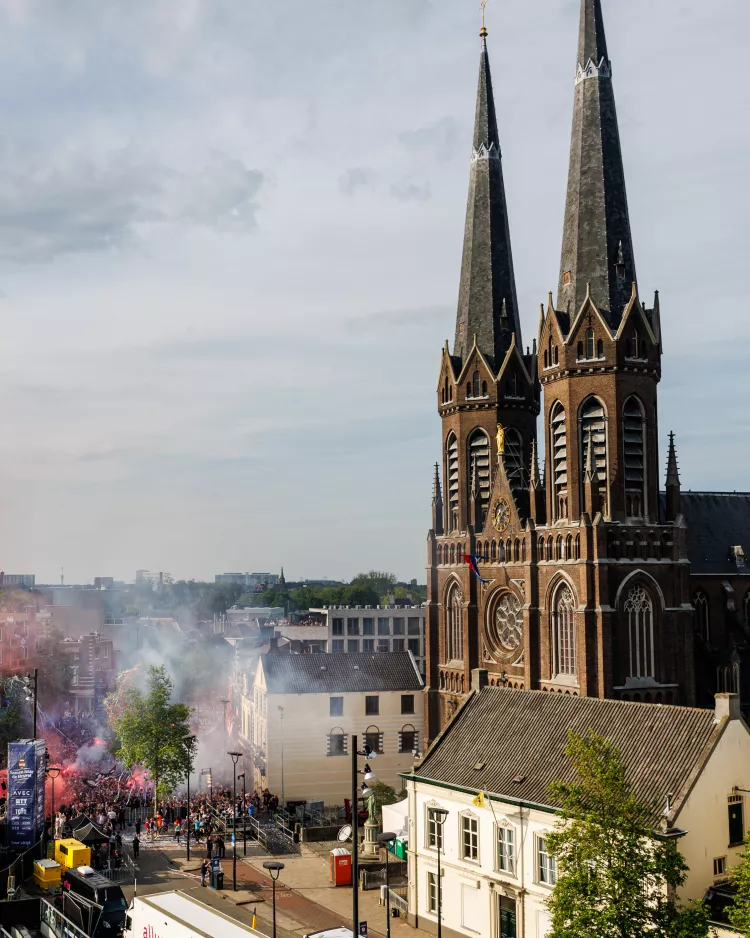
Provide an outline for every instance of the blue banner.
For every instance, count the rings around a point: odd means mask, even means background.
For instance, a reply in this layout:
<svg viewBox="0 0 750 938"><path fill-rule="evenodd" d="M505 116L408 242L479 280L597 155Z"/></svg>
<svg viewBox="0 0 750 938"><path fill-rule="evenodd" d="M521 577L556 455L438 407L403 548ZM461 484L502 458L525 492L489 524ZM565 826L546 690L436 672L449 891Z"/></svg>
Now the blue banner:
<svg viewBox="0 0 750 938"><path fill-rule="evenodd" d="M9 842L12 847L31 847L41 836L44 824L45 744L43 740L19 740L8 743L8 798Z"/></svg>

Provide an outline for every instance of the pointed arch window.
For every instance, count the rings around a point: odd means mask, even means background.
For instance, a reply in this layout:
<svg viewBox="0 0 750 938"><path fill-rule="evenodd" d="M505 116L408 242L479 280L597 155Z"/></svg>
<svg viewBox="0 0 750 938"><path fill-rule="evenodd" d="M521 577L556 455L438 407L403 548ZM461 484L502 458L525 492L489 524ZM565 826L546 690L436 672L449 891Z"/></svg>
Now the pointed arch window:
<svg viewBox="0 0 750 938"><path fill-rule="evenodd" d="M476 473L481 509L481 522L483 525L489 506L491 482L490 475L490 443L489 438L483 430L475 430L469 438L468 455L468 494L470 500Z"/></svg>
<svg viewBox="0 0 750 938"><path fill-rule="evenodd" d="M643 408L637 398L632 397L626 402L623 412L623 438L625 489L625 507L627 517L640 518L646 516L645 486L645 422Z"/></svg>
<svg viewBox="0 0 750 938"><path fill-rule="evenodd" d="M569 676L576 676L576 649L574 615L575 604L572 589L564 582L558 588L554 597L552 609L552 672L553 678L560 675Z"/></svg>
<svg viewBox="0 0 750 938"><path fill-rule="evenodd" d="M599 339L597 342L597 358L601 359L604 357L604 353L603 340Z"/></svg>
<svg viewBox="0 0 750 938"><path fill-rule="evenodd" d="M708 643L710 636L710 626L709 607L707 595L703 591L699 590L695 595L693 603L694 607L694 620L696 632Z"/></svg>
<svg viewBox="0 0 750 938"><path fill-rule="evenodd" d="M459 510L459 469L458 446L457 437L451 433L447 440L446 455L446 465L448 516L448 530L453 531L458 528Z"/></svg>
<svg viewBox="0 0 750 938"><path fill-rule="evenodd" d="M557 403L551 412L550 423L550 449L552 454L553 490L553 508L556 519L567 518L568 490L568 463L566 416L563 406Z"/></svg>
<svg viewBox="0 0 750 938"><path fill-rule="evenodd" d="M525 477L525 471L523 451L523 442L520 432L513 428L508 428L505 432L505 451L503 459L507 477L512 490L515 491L525 489L527 485Z"/></svg>
<svg viewBox="0 0 750 938"><path fill-rule="evenodd" d="M608 472L606 415L602 404L597 398L590 398L582 405L579 417L580 433L580 443L579 464L582 470L580 474L582 487L585 472L588 468L586 463L590 439L592 443L603 516L607 514L607 484Z"/></svg>
<svg viewBox="0 0 750 938"><path fill-rule="evenodd" d="M628 677L634 679L656 679L654 636L654 605L650 594L641 584L630 588L624 607L628 626L629 656L629 670Z"/></svg>
<svg viewBox="0 0 750 938"><path fill-rule="evenodd" d="M454 584L449 591L446 604L446 645L448 661L463 661L464 651L463 606L463 596L458 586Z"/></svg>
<svg viewBox="0 0 750 938"><path fill-rule="evenodd" d="M472 382L472 396L475 398L479 398L481 395L480 382L480 376L479 371L475 371L473 375Z"/></svg>
<svg viewBox="0 0 750 938"><path fill-rule="evenodd" d="M595 339L593 328L586 329L585 338L585 351L586 359L594 359Z"/></svg>

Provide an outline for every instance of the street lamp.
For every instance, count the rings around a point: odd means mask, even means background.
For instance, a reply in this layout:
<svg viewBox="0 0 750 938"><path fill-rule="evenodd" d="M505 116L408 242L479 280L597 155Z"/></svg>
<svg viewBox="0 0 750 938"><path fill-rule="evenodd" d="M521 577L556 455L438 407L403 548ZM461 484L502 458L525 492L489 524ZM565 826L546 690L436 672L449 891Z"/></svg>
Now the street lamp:
<svg viewBox="0 0 750 938"><path fill-rule="evenodd" d="M395 840L397 835L392 832L383 832L376 837L378 842L385 845L386 851L386 913L387 917L386 930L386 938L391 938L390 890L389 863L390 844Z"/></svg>
<svg viewBox="0 0 750 938"><path fill-rule="evenodd" d="M51 779L52 783L51 813L52 825L51 829L52 833L52 838L53 844L56 838L55 833L56 820L55 813L55 780L61 773L61 768L56 766L49 766L46 770L46 774Z"/></svg>
<svg viewBox="0 0 750 938"><path fill-rule="evenodd" d="M282 706L278 706L278 710L280 717L281 758L281 805L283 810L286 810L284 778L284 738L283 731L284 709Z"/></svg>
<svg viewBox="0 0 750 938"><path fill-rule="evenodd" d="M277 938L276 921L276 882L285 866L284 864L278 861L265 861L263 866L269 873L272 880L273 898L273 938Z"/></svg>
<svg viewBox="0 0 750 938"><path fill-rule="evenodd" d="M243 770L237 777L242 779L243 785L242 813L243 819L243 856L247 856L246 827L246 817L247 813L246 796L246 774Z"/></svg>
<svg viewBox="0 0 750 938"><path fill-rule="evenodd" d="M236 839L236 792L237 770L237 763L244 753L238 752L229 752L228 754L232 758L234 771L233 784L233 831L232 835L233 847L233 891L237 891L237 862Z"/></svg>
<svg viewBox="0 0 750 938"><path fill-rule="evenodd" d="M26 675L20 678L21 684L25 688L27 695L27 701L33 700L33 733L32 738L36 740L37 734L37 708L38 686L38 669L34 668L33 674Z"/></svg>
<svg viewBox="0 0 750 938"><path fill-rule="evenodd" d="M192 765L192 749L196 739L196 735L187 735L182 739L185 745L187 758L187 807L186 830L186 858L189 863L190 860L190 777Z"/></svg>
<svg viewBox="0 0 750 938"><path fill-rule="evenodd" d="M351 815L352 837L352 915L353 921L352 932L353 936L359 934L358 878L359 871L358 842L358 807L360 795L359 782L359 776L364 775L366 783L373 781L375 777L369 766L361 773L358 767L358 757L365 757L369 762L376 758L376 754L366 743L362 752L358 751L358 739L357 735L351 735Z"/></svg>
<svg viewBox="0 0 750 938"><path fill-rule="evenodd" d="M437 826L437 933L438 938L442 938L442 886L441 863L441 852L443 841L443 830L446 818L449 812L446 809L438 808L431 812Z"/></svg>

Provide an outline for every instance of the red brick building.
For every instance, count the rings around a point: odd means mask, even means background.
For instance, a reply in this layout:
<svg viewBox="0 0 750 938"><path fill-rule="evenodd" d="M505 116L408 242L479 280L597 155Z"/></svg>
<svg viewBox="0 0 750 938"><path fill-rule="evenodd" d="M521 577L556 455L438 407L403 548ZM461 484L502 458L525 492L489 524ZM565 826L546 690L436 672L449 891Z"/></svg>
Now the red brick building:
<svg viewBox="0 0 750 938"><path fill-rule="evenodd" d="M689 704L710 703L714 691L739 691L750 613L750 582L742 543L750 544L750 496L681 494L674 438L670 437L665 491L660 493L657 391L662 365L662 331L658 293L648 308L639 294L610 64L599 0L582 0L569 176L558 295L542 307L537 339L529 350L522 344L498 130L484 28L482 34L479 83L455 342L442 351L437 407L442 420L442 470L436 466L428 561L427 648L428 736L433 739L470 688L472 670L486 671L489 683L567 694ZM546 454L545 474L540 473L537 451ZM478 578L465 558L478 558Z"/></svg>

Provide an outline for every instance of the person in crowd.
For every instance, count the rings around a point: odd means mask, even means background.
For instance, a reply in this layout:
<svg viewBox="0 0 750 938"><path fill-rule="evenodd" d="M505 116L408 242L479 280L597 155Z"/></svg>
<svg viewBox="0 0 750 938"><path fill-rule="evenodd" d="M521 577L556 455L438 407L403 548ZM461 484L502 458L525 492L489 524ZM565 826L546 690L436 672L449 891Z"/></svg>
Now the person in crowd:
<svg viewBox="0 0 750 938"><path fill-rule="evenodd" d="M210 867L210 863L209 858L205 857L202 862L200 868L201 886L204 887L206 886L206 877L208 873Z"/></svg>

